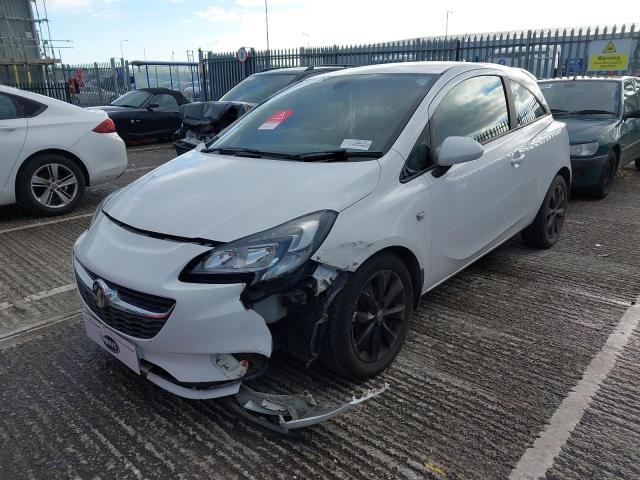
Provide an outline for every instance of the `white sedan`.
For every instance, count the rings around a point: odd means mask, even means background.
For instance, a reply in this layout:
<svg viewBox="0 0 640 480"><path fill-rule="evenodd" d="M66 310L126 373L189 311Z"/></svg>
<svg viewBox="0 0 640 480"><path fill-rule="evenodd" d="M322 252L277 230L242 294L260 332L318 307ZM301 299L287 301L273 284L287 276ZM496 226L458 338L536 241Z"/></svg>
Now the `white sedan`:
<svg viewBox="0 0 640 480"><path fill-rule="evenodd" d="M489 64L425 62L362 67L330 73L301 82L254 108L205 149L184 154L107 198L74 246L74 266L88 335L137 373L166 390L189 398L210 398L235 394L244 406L264 415L275 398L247 391L242 382L261 373L275 344L308 362L319 359L336 372L355 379L370 378L387 368L402 348L419 297L521 231L526 244L546 249L558 242L566 211L571 174L566 126L554 120L533 76L523 71Z"/></svg>
<svg viewBox="0 0 640 480"><path fill-rule="evenodd" d="M116 178L124 172L127 166L127 155L124 143L116 133L114 124L103 111L91 111L44 96L0 85L0 144L2 151L0 162L0 205L16 203L35 214L48 216L61 214L71 211L77 204L87 186L92 186Z"/></svg>

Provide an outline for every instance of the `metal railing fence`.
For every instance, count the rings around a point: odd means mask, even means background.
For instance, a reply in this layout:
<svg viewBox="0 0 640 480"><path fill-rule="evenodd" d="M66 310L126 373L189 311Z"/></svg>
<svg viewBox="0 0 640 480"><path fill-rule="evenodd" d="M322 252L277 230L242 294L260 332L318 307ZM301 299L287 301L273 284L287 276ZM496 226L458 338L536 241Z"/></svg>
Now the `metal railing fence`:
<svg viewBox="0 0 640 480"><path fill-rule="evenodd" d="M526 69L539 78L545 78L587 73L589 47L592 41L630 39L631 44L627 69L615 74L640 74L640 32L633 23L631 26L536 30L442 37L424 38L367 45L318 47L261 51L250 49L246 62L240 63L233 52L221 53L200 53L201 70L204 77L205 99L216 100L240 81L250 75L268 69L298 66L337 65L362 65L414 61L465 61L497 63ZM590 73L609 74L604 71Z"/></svg>

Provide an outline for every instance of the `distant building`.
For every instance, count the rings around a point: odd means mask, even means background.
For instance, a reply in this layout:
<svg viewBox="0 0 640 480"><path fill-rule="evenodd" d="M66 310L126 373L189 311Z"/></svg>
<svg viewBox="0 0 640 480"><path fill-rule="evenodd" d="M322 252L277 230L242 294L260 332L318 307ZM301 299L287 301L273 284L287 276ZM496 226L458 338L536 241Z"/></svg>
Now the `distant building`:
<svg viewBox="0 0 640 480"><path fill-rule="evenodd" d="M0 0L0 83L20 83L41 82L45 80L45 66L55 63L56 60L46 56L43 51L40 35L40 26L47 19L40 19L38 15L34 15L34 9L37 13L37 5L31 0Z"/></svg>

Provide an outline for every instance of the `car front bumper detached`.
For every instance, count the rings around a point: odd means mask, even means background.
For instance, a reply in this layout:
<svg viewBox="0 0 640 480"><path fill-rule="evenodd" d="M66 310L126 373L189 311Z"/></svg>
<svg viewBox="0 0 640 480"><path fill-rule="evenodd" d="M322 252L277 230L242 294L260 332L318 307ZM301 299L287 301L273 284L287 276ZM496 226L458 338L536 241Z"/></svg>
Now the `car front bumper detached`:
<svg viewBox="0 0 640 480"><path fill-rule="evenodd" d="M233 396L242 408L244 416L271 429L283 432L323 422L384 391L387 387L334 407L321 406L307 396L266 394L250 390L243 383L264 373L271 355L273 339L269 326L269 308L261 307L263 292L247 292L245 284L204 284L178 281L179 272L190 261L209 247L147 237L125 230L101 214L89 231L82 234L74 247L73 265L77 286L83 305L83 318L87 335L101 347L135 372L161 388L182 397L201 400ZM305 286L283 285L290 290L285 294L291 310L312 320L298 322L287 318L277 322L282 330L292 330L284 335L288 343L306 342L307 361L317 357L317 345L327 319L327 307L344 283L344 277L318 268L318 283L308 286L309 277L304 279Z"/></svg>

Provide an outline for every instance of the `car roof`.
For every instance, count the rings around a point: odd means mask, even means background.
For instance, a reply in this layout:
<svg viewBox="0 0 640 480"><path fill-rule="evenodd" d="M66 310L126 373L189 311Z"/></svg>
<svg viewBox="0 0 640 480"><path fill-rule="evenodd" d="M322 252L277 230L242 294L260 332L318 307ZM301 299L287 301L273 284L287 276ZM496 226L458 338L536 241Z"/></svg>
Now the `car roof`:
<svg viewBox="0 0 640 480"><path fill-rule="evenodd" d="M350 67L350 65L321 65L317 66L290 67L270 69L255 73L252 75L264 75L293 74L301 74L313 72L327 72L344 69Z"/></svg>
<svg viewBox="0 0 640 480"><path fill-rule="evenodd" d="M147 88L142 88L136 89L148 92L154 95L163 94L167 94L172 96L175 98L179 105L181 105L189 102L180 91L159 87L145 87Z"/></svg>
<svg viewBox="0 0 640 480"><path fill-rule="evenodd" d="M639 77L629 76L604 77L592 76L572 76L570 77L563 77L544 79L538 81L542 83L546 82L567 81L616 81L620 82L625 80L632 79L639 81L640 79Z"/></svg>

